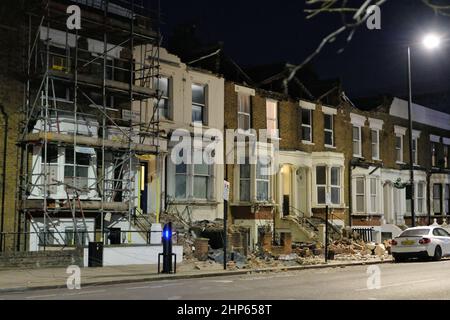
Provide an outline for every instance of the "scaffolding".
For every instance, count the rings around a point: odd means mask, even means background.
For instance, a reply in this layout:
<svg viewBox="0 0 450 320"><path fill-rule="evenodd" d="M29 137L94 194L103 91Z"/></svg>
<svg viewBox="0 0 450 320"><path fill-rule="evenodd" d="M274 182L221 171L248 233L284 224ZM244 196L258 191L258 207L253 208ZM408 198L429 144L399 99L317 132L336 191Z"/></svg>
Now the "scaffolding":
<svg viewBox="0 0 450 320"><path fill-rule="evenodd" d="M159 19L159 4L151 8L147 0L30 0L27 5L27 14L26 87L24 95L23 119L20 124L19 143L21 150L17 204L19 233L43 232L45 250L47 230L57 224L56 220L61 217L72 219L75 237L80 224L85 224L85 216L95 218L95 229L100 231L100 238L88 240L104 241L105 214L120 214L127 219L131 231L132 217L136 215L137 184L135 167L139 156L158 156L160 144L159 113L159 48L160 44ZM66 10L71 5L78 5L81 9L81 29L69 30L67 24L68 14ZM43 230L29 230L36 216L43 220ZM17 250L27 250L27 239L19 237L15 240ZM144 117L144 113L151 113L151 117Z"/></svg>

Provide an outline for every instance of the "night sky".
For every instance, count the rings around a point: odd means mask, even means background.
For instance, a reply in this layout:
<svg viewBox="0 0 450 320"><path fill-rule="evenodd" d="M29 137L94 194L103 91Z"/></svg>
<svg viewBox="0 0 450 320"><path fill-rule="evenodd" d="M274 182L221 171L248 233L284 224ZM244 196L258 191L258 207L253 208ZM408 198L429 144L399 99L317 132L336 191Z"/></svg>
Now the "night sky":
<svg viewBox="0 0 450 320"><path fill-rule="evenodd" d="M431 9L422 4L422 0L388 0L382 7L382 30L368 30L364 25L360 27L350 43L345 43L345 36L337 39L335 43L325 47L320 55L313 60L313 64L322 79L340 78L348 96L355 98L383 94L406 95L406 49L408 44L413 44L412 54L413 64L413 92L418 94L449 90L450 74L450 42L433 52L423 49L420 42L423 34L430 30L435 30L450 39L450 17L436 16ZM162 0L161 5L165 23L162 27L163 36L167 39L177 24L186 23L194 23L197 27L199 39L206 43L224 42L226 53L242 66L248 66L281 62L299 63L317 47L323 37L341 25L340 16L333 14L326 14L309 20L305 19L304 0L264 0L240 1L232 0L222 1L200 0L192 1ZM337 54L338 49L345 46L345 52Z"/></svg>

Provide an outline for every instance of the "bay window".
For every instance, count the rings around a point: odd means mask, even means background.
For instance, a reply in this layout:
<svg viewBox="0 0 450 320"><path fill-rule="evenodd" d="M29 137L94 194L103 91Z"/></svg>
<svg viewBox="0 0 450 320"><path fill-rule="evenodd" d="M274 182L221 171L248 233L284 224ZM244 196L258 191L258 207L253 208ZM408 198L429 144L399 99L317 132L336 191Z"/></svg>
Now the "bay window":
<svg viewBox="0 0 450 320"><path fill-rule="evenodd" d="M355 192L356 198L356 204L355 211L359 213L361 213L365 212L365 180L363 177L359 177L355 179L356 188Z"/></svg>
<svg viewBox="0 0 450 320"><path fill-rule="evenodd" d="M377 213L378 207L377 203L378 195L377 179L375 178L371 178L370 181L370 208L371 213Z"/></svg>
<svg viewBox="0 0 450 320"><path fill-rule="evenodd" d="M79 152L71 147L65 148L64 182L66 186L66 190L70 190L72 186L77 189L87 190L89 187L89 169L91 161L91 154L83 152Z"/></svg>
<svg viewBox="0 0 450 320"><path fill-rule="evenodd" d="M419 213L423 213L425 212L424 207L425 209L425 193L424 195L425 188L425 184L423 183L418 183L417 192L417 210Z"/></svg>
<svg viewBox="0 0 450 320"><path fill-rule="evenodd" d="M444 211L446 215L450 215L450 184L446 184L445 187L444 205Z"/></svg>
<svg viewBox="0 0 450 320"><path fill-rule="evenodd" d="M264 202L269 201L269 194L270 172L270 162L269 157L258 157L258 161L256 167L256 197L257 201Z"/></svg>
<svg viewBox="0 0 450 320"><path fill-rule="evenodd" d="M436 215L441 215L442 213L442 207L441 203L442 197L442 185L440 184L434 184L433 187L433 213Z"/></svg>
<svg viewBox="0 0 450 320"><path fill-rule="evenodd" d="M239 200L241 201L248 202L250 201L251 175L251 166L250 166L248 158L246 158L244 164L240 164L239 171Z"/></svg>
<svg viewBox="0 0 450 320"><path fill-rule="evenodd" d="M317 204L321 205L325 205L327 201L327 193L329 192L330 196L330 200L332 205L340 205L341 201L341 188L342 190L341 167L316 166L316 186L317 200Z"/></svg>

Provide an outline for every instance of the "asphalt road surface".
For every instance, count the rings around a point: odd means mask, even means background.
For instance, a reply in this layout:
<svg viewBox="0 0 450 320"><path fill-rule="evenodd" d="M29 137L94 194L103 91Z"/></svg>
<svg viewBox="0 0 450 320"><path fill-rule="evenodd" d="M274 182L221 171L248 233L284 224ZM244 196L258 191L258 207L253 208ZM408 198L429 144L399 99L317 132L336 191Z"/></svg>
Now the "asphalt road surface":
<svg viewBox="0 0 450 320"><path fill-rule="evenodd" d="M397 264L383 264L375 266L357 266L342 268L332 268L298 271L209 278L159 281L102 286L88 286L79 290L60 289L19 292L0 293L0 300L18 299L31 300L95 300L99 299L116 300L225 300L229 299L238 300L280 300L352 299L365 300L420 299L450 299L450 259L439 262L413 262Z"/></svg>

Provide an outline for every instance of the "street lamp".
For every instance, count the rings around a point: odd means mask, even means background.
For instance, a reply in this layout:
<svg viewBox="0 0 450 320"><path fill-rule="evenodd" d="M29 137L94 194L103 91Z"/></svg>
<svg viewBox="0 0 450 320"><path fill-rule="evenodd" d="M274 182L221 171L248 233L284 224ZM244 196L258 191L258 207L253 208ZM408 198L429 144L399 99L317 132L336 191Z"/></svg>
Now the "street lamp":
<svg viewBox="0 0 450 320"><path fill-rule="evenodd" d="M408 108L409 130L409 142L410 174L411 200L411 211L412 227L416 227L415 214L415 209L414 202L415 198L414 177L414 170L413 147L413 137L412 133L413 127L412 122L412 95L411 72L411 48L409 45L407 50L408 56ZM431 33L425 36L422 43L424 47L430 50L436 49L440 44L441 40L439 36Z"/></svg>

